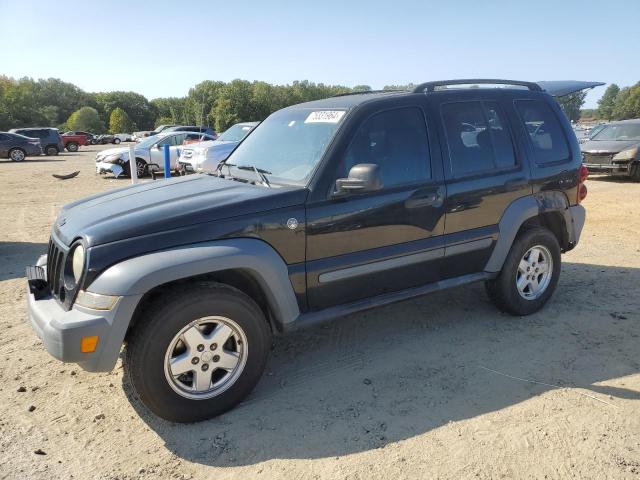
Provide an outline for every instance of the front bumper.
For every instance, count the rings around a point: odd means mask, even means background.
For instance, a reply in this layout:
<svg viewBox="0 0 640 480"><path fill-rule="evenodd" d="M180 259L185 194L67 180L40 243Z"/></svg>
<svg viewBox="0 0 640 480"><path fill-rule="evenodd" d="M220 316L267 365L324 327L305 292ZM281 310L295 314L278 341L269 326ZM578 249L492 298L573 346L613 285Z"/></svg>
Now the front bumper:
<svg viewBox="0 0 640 480"><path fill-rule="evenodd" d="M102 162L96 162L96 173L98 174L109 173L113 173L116 178L123 173L124 169L122 165L118 164Z"/></svg>
<svg viewBox="0 0 640 480"><path fill-rule="evenodd" d="M28 318L37 335L41 338L48 353L60 361L75 363L87 371L110 371L116 363L127 327L141 296L122 296L113 308L107 311L94 310L76 305L69 311L65 311L51 295L38 299L27 288L28 308ZM81 338L98 335L99 340L95 351L88 353L81 352ZM46 268L46 256L41 256L36 265Z"/></svg>
<svg viewBox="0 0 640 480"><path fill-rule="evenodd" d="M584 163L590 173L622 174L630 174L631 169L630 168L631 162L630 161L623 163L599 164L595 163Z"/></svg>

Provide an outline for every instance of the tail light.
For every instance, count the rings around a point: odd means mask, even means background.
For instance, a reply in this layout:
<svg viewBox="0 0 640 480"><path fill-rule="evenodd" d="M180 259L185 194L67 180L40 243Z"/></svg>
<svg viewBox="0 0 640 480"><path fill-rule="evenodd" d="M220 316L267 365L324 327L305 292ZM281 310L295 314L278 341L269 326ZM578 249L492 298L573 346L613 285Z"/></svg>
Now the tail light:
<svg viewBox="0 0 640 480"><path fill-rule="evenodd" d="M579 170L579 180L577 192L577 203L579 203L586 198L587 194L587 188L585 184L586 179L587 179L589 174L588 169L583 163Z"/></svg>

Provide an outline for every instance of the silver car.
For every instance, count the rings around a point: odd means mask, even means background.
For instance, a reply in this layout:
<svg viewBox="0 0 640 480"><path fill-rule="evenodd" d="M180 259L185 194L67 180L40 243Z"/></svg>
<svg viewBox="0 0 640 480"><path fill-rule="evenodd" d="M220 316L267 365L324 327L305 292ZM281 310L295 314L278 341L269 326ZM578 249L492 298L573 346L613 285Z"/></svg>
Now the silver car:
<svg viewBox="0 0 640 480"><path fill-rule="evenodd" d="M591 172L631 176L635 181L640 181L640 119L612 122L606 125L589 140L581 144L581 149L584 163Z"/></svg>

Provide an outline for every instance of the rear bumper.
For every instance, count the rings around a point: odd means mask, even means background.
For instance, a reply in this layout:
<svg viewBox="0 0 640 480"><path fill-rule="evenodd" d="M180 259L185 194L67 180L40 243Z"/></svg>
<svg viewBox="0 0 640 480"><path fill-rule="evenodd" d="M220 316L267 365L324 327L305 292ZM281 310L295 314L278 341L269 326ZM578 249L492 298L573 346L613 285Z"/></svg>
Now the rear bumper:
<svg viewBox="0 0 640 480"><path fill-rule="evenodd" d="M575 205L568 208L571 219L571 227L570 235L572 232L572 239L570 239L570 244L572 245L572 249L578 243L586 220L586 212L585 208L581 205Z"/></svg>
<svg viewBox="0 0 640 480"><path fill-rule="evenodd" d="M74 305L72 309L66 312L51 295L37 300L27 288L28 319L36 333L42 340L48 353L60 361L75 363L87 371L110 371L116 363L129 321L141 296L121 297L113 308L107 311L94 310ZM88 353L81 352L81 338L98 335L99 340L95 351ZM38 260L38 266L45 267L46 255Z"/></svg>

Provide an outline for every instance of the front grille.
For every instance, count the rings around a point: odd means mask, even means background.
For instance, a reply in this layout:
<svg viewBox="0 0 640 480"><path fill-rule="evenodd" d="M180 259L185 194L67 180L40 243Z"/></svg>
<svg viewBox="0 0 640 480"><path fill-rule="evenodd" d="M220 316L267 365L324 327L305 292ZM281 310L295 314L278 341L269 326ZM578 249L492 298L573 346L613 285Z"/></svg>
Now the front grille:
<svg viewBox="0 0 640 480"><path fill-rule="evenodd" d="M584 163L589 164L611 164L614 154L608 153L585 153L584 158Z"/></svg>
<svg viewBox="0 0 640 480"><path fill-rule="evenodd" d="M62 280L62 270L64 265L65 253L63 249L58 246L52 236L49 243L47 258L47 281L52 294L56 298L61 301L64 301L64 284Z"/></svg>

